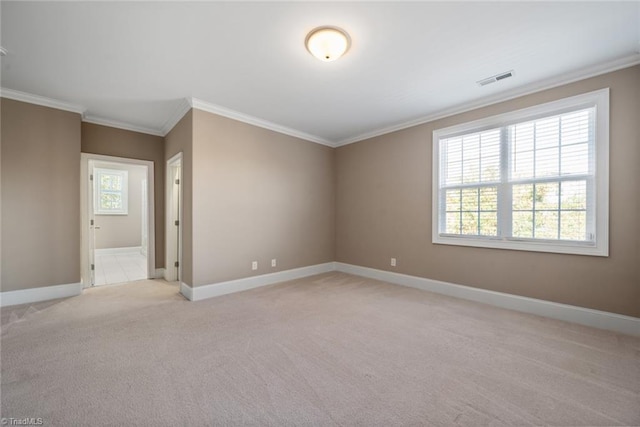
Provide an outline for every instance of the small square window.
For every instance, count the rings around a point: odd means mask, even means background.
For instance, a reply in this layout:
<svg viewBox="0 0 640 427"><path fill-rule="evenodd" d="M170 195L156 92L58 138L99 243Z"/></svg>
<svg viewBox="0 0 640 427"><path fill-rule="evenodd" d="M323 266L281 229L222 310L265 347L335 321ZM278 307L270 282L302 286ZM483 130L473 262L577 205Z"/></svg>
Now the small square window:
<svg viewBox="0 0 640 427"><path fill-rule="evenodd" d="M94 213L97 215L128 215L128 171L124 170L100 168L94 168L94 182L95 186L94 199Z"/></svg>

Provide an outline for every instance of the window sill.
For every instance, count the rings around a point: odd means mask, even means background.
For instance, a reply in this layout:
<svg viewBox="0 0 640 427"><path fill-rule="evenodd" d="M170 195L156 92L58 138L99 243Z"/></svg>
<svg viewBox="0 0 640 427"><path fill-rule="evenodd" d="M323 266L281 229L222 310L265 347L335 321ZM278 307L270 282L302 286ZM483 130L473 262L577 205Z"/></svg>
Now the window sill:
<svg viewBox="0 0 640 427"><path fill-rule="evenodd" d="M596 244L562 241L558 242L552 241L540 241L524 240L475 237L463 237L443 235L435 235L431 242L435 244L487 248L524 251L580 255L608 257L608 245L604 244Z"/></svg>

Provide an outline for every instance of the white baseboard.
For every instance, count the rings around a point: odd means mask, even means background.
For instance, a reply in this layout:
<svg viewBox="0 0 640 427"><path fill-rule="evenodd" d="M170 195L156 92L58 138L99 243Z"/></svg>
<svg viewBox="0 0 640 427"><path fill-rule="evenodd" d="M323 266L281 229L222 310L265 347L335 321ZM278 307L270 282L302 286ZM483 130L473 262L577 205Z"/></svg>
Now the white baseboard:
<svg viewBox="0 0 640 427"><path fill-rule="evenodd" d="M520 296L498 292L376 269L337 262L321 264L202 286L192 288L184 283L180 283L180 292L189 300L196 301L273 284L333 271L342 272L464 299L527 313L632 335L640 336L640 318ZM0 307L22 304L81 295L83 287L82 282L12 291L0 292ZM156 269L156 277L162 277L165 269Z"/></svg>
<svg viewBox="0 0 640 427"><path fill-rule="evenodd" d="M468 300L479 302L513 310L603 329L614 331L626 334L640 336L640 318L564 304L509 294L429 279L354 265L336 262L336 270L347 273L437 293Z"/></svg>
<svg viewBox="0 0 640 427"><path fill-rule="evenodd" d="M82 283L73 283L71 284L66 284L49 286L12 291L0 292L0 307L10 306L54 299L70 297L79 295L82 293L83 285Z"/></svg>
<svg viewBox="0 0 640 427"><path fill-rule="evenodd" d="M157 268L155 269L154 278L157 279L163 279L165 275L165 269L163 268Z"/></svg>
<svg viewBox="0 0 640 427"><path fill-rule="evenodd" d="M191 301L193 301L193 288L182 282L180 284L180 293L186 298Z"/></svg>
<svg viewBox="0 0 640 427"><path fill-rule="evenodd" d="M256 276L212 284L199 286L193 288L183 283L181 285L181 293L187 298L192 301L196 301L204 299L223 295L247 290L259 287L301 278L335 270L335 263L331 262L330 263L320 264L288 270Z"/></svg>
<svg viewBox="0 0 640 427"><path fill-rule="evenodd" d="M141 253L142 248L139 246L135 247L129 247L109 248L95 249L95 255L101 255L124 254L137 253Z"/></svg>

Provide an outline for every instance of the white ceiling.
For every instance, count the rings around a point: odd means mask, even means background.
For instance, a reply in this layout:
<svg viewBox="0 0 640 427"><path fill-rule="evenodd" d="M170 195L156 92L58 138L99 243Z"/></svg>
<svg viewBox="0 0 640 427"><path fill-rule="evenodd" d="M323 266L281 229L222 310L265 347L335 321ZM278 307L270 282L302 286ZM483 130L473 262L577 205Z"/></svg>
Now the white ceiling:
<svg viewBox="0 0 640 427"><path fill-rule="evenodd" d="M601 71L640 63L640 2L475 2L467 3L433 2L388 3L376 2L284 2L21 2L1 1L1 45L10 53L2 59L1 87L83 106L87 120L112 122L161 134L173 123L186 98L221 113L331 145L339 145L450 112ZM324 64L311 56L302 46L307 32L320 25L340 26L352 36L352 49L338 61ZM481 88L475 81L512 69L515 77Z"/></svg>

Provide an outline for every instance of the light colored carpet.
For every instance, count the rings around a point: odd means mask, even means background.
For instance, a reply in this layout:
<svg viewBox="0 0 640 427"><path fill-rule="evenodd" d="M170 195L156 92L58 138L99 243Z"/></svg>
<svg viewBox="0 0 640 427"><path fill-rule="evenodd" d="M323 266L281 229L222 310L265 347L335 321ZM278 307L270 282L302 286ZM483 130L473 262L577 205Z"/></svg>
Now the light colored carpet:
<svg viewBox="0 0 640 427"><path fill-rule="evenodd" d="M43 417L45 425L70 426L136 425L163 426L175 425L374 426L415 425L640 425L640 339L515 312L340 273L326 274L198 302L188 302L178 295L176 286L158 280L92 289L75 298L2 310L1 417Z"/></svg>

